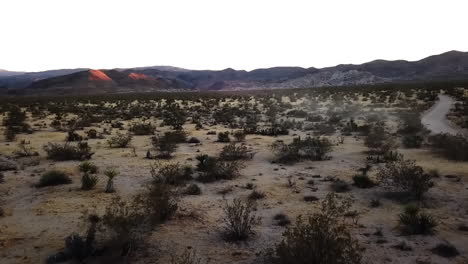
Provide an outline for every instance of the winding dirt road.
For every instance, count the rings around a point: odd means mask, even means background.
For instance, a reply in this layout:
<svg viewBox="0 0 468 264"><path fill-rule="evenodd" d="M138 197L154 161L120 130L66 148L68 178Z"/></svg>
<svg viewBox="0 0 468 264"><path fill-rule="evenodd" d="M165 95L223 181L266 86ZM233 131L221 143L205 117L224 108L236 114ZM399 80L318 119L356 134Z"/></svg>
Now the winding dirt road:
<svg viewBox="0 0 468 264"><path fill-rule="evenodd" d="M433 133L446 133L454 135L459 134L466 134L466 131L456 126L449 121L446 116L449 112L455 102L455 100L449 96L445 95L439 95L439 101L434 104L426 113L424 113L421 120L423 125Z"/></svg>

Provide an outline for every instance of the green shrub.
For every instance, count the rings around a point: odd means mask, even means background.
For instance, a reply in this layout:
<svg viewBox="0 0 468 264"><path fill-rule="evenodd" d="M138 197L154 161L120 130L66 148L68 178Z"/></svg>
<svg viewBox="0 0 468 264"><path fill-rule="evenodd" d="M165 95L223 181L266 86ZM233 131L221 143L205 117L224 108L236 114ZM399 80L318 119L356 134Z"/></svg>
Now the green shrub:
<svg viewBox="0 0 468 264"><path fill-rule="evenodd" d="M106 188L105 192L107 193L111 193L115 192L115 190L113 182L114 178L118 175L118 171L116 169L108 168L104 173L108 178L107 185L106 183Z"/></svg>
<svg viewBox="0 0 468 264"><path fill-rule="evenodd" d="M91 149L86 142L78 142L76 146L68 143L63 144L53 143L49 143L43 147L44 150L47 154L47 158L55 161L76 160L85 160L90 159L93 154L94 154Z"/></svg>
<svg viewBox="0 0 468 264"><path fill-rule="evenodd" d="M435 233L434 228L438 225L436 221L433 216L427 213L421 211L419 207L411 204L404 208L404 212L399 215L399 226L401 230L404 234L412 235L421 234L426 235Z"/></svg>
<svg viewBox="0 0 468 264"><path fill-rule="evenodd" d="M221 160L217 158L206 155L199 155L195 158L198 160L197 169L200 173L197 180L201 182L212 182L223 179L230 180L240 175L240 171L243 167L242 161L227 161Z"/></svg>
<svg viewBox="0 0 468 264"><path fill-rule="evenodd" d="M299 264L316 263L339 264L360 264L362 259L361 250L356 239L352 237L351 233L343 217L350 207L349 201L339 201L335 193L329 193L321 205L321 210L304 220L301 216L298 218L295 225L287 229L283 234L283 239L270 254L270 259L269 263L280 264Z"/></svg>
<svg viewBox="0 0 468 264"><path fill-rule="evenodd" d="M41 177L39 181L35 186L39 188L47 186L53 186L65 184L70 184L72 181L68 175L64 172L56 170L50 170L52 171L45 172Z"/></svg>

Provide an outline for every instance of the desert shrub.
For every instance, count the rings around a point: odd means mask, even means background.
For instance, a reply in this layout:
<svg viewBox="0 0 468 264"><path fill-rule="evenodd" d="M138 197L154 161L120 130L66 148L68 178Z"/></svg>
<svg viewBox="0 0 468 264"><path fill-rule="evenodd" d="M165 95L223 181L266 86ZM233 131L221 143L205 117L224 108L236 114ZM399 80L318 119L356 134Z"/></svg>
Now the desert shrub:
<svg viewBox="0 0 468 264"><path fill-rule="evenodd" d="M226 239L235 241L240 240L244 240L248 238L253 232L253 227L259 223L259 219L255 216L254 211L254 204L250 201L245 201L235 198L232 203L226 202L223 208L224 216L222 220L224 225L224 234Z"/></svg>
<svg viewBox="0 0 468 264"><path fill-rule="evenodd" d="M429 142L433 151L434 151L451 160L464 161L468 161L468 151L466 151L468 148L468 140L464 137L460 135L455 136L447 134L438 134L429 137Z"/></svg>
<svg viewBox="0 0 468 264"><path fill-rule="evenodd" d="M187 195L200 195L201 193L201 188L196 184L190 184L184 191L183 193Z"/></svg>
<svg viewBox="0 0 468 264"><path fill-rule="evenodd" d="M107 193L111 193L115 192L114 184L113 182L114 178L118 175L118 171L115 169L109 168L104 171L104 176L105 174L108 178L108 180L106 186L105 192Z"/></svg>
<svg viewBox="0 0 468 264"><path fill-rule="evenodd" d="M359 174L353 176L353 182L354 186L361 188L370 188L374 186L376 184L366 175L359 175Z"/></svg>
<svg viewBox="0 0 468 264"><path fill-rule="evenodd" d="M79 142L75 145L67 143L63 144L53 143L49 143L43 147L44 150L47 154L47 158L55 161L76 160L86 160L91 158L91 156L95 153L91 152L91 147L88 146L87 142Z"/></svg>
<svg viewBox="0 0 468 264"><path fill-rule="evenodd" d="M254 190L249 194L248 199L253 200L257 200L265 198L265 193L257 190Z"/></svg>
<svg viewBox="0 0 468 264"><path fill-rule="evenodd" d="M245 141L246 135L246 133L242 130L238 130L234 132L233 135L237 142L241 142Z"/></svg>
<svg viewBox="0 0 468 264"><path fill-rule="evenodd" d="M179 255L176 255L172 256L171 260L171 264L200 264L205 263L207 262L203 262L202 258L198 256L198 255L194 250L186 249L184 252Z"/></svg>
<svg viewBox="0 0 468 264"><path fill-rule="evenodd" d="M154 148L158 151L158 153L157 157L162 158L168 159L172 157L172 153L176 151L177 147L177 143L181 143L186 142L186 133L183 131L175 131L171 132L167 132L161 137L152 137L152 144Z"/></svg>
<svg viewBox="0 0 468 264"><path fill-rule="evenodd" d="M350 207L349 201L344 201L338 200L336 194L330 192L321 204L321 210L305 219L299 216L294 226L288 228L283 234L283 239L270 254L270 263L279 264L288 264L292 263L297 264L317 263L338 264L356 264L361 263L361 250L356 239L352 237L347 224L344 221L343 215Z"/></svg>
<svg viewBox="0 0 468 264"><path fill-rule="evenodd" d="M88 138L92 139L96 139L98 136L97 130L93 129L91 129L86 132Z"/></svg>
<svg viewBox="0 0 468 264"><path fill-rule="evenodd" d="M39 181L35 186L39 188L47 186L53 186L65 184L70 184L72 181L68 175L64 172L57 170L52 170L45 172L41 177Z"/></svg>
<svg viewBox="0 0 468 264"><path fill-rule="evenodd" d="M384 167L380 168L377 176L380 182L388 186L392 186L409 192L414 195L418 199L422 199L423 195L432 187L433 183L431 182L431 178L429 174L424 173L423 169L415 164L415 161L411 160L405 160L402 156L398 160L391 162L387 163Z"/></svg>
<svg viewBox="0 0 468 264"><path fill-rule="evenodd" d="M195 137L191 137L187 142L187 143L196 144L200 143L200 140L199 139Z"/></svg>
<svg viewBox="0 0 468 264"><path fill-rule="evenodd" d="M169 141L177 143L185 143L187 140L187 134L185 131L181 130L177 130L175 131L171 131L165 132L163 137L167 139Z"/></svg>
<svg viewBox="0 0 468 264"><path fill-rule="evenodd" d="M98 170L97 166L90 162L86 161L82 162L79 166L79 170L83 173L81 180L82 186L81 184L81 189L84 190L90 190L94 188L98 181L98 177L94 175Z"/></svg>
<svg viewBox="0 0 468 264"><path fill-rule="evenodd" d="M217 159L206 154L201 154L196 156L198 163L196 166L198 171L205 172L211 171L214 170L217 162Z"/></svg>
<svg viewBox="0 0 468 264"><path fill-rule="evenodd" d="M418 135L405 135L402 140L403 146L407 148L420 148L424 140L424 139L422 136Z"/></svg>
<svg viewBox="0 0 468 264"><path fill-rule="evenodd" d="M417 206L411 204L404 207L404 212L399 215L399 227L403 233L409 235L422 234L424 235L433 234L436 227L438 225L436 221L433 216L429 214L424 212Z"/></svg>
<svg viewBox="0 0 468 264"><path fill-rule="evenodd" d="M107 142L110 148L124 148L128 146L132 139L132 135L130 134L122 134L118 132L117 133L117 134L109 139L108 138Z"/></svg>
<svg viewBox="0 0 468 264"><path fill-rule="evenodd" d="M285 226L290 224L291 222L289 218L286 214L282 213L278 213L272 218L275 220L277 225L281 226Z"/></svg>
<svg viewBox="0 0 468 264"><path fill-rule="evenodd" d="M26 118L26 113L21 110L18 106L12 105L7 113L5 118L3 120L3 124L6 128L4 132L5 133L5 137L8 141L12 141L16 138L16 134L25 132L28 133L32 132L30 127L26 122L25 124Z"/></svg>
<svg viewBox="0 0 468 264"><path fill-rule="evenodd" d="M242 161L226 161L206 155L200 155L196 157L199 163L197 165L197 170L201 172L196 180L203 182L211 182L224 179L226 180L230 180L240 175L240 171L243 167Z"/></svg>
<svg viewBox="0 0 468 264"><path fill-rule="evenodd" d="M102 220L103 226L110 237L110 241L108 242L110 246L118 250L121 256L125 256L129 255L131 251L135 249L140 233L141 233L149 229L147 217L149 217L146 213L144 206L139 196L130 201L126 201L117 196L111 202L106 208Z"/></svg>
<svg viewBox="0 0 468 264"><path fill-rule="evenodd" d="M68 142L79 141L83 140L83 137L77 133L73 130L69 130L67 135L66 140Z"/></svg>
<svg viewBox="0 0 468 264"><path fill-rule="evenodd" d="M453 258L459 255L460 254L457 248L453 245L449 243L440 243L430 250L433 252L433 253L446 258Z"/></svg>
<svg viewBox="0 0 468 264"><path fill-rule="evenodd" d="M163 124L166 125L171 126L175 130L180 130L184 124L186 120L187 116L187 113L182 109L178 106L174 104L170 104L167 108L163 113Z"/></svg>
<svg viewBox="0 0 468 264"><path fill-rule="evenodd" d="M88 226L85 236L82 236L76 233L73 233L65 238L65 245L64 250L58 253L48 257L46 263L56 263L65 262L69 260L75 260L81 263L86 259L93 255L97 252L96 243L96 236L98 229L99 224L101 220L98 216L93 214L88 216L86 221Z"/></svg>
<svg viewBox="0 0 468 264"><path fill-rule="evenodd" d="M271 147L277 158L278 162L286 163L290 163L295 162L302 160L309 160L320 161L329 158L327 155L332 149L332 145L328 139L315 137L317 138L308 137L304 139L298 137L293 139L293 142L289 144L285 144L284 142L280 141L276 141Z"/></svg>
<svg viewBox="0 0 468 264"><path fill-rule="evenodd" d="M339 193L346 192L350 190L350 187L348 183L342 180L338 179L331 183L331 189L335 192Z"/></svg>
<svg viewBox="0 0 468 264"><path fill-rule="evenodd" d="M31 146L30 142L28 141L27 143L25 140L21 140L18 145L18 149L13 152L13 154L17 157L25 157L38 156L39 154L38 152L34 151L34 150Z"/></svg>
<svg viewBox="0 0 468 264"><path fill-rule="evenodd" d="M150 216L150 221L153 223L161 223L167 220L174 215L178 208L178 202L176 193L171 185L157 182L153 181L148 187L147 193L143 196L142 203L145 207L147 212L146 214Z"/></svg>
<svg viewBox="0 0 468 264"><path fill-rule="evenodd" d="M218 137L217 141L220 142L225 143L230 142L229 132L227 131L225 132L220 132L218 133Z"/></svg>
<svg viewBox="0 0 468 264"><path fill-rule="evenodd" d="M238 160L243 160L251 158L251 156L247 148L247 146L243 145L238 145L234 143L227 144L229 145L224 146L219 156L221 160L231 161Z"/></svg>
<svg viewBox="0 0 468 264"><path fill-rule="evenodd" d="M153 135L156 128L155 126L150 123L133 123L129 129L130 133L131 132L135 135Z"/></svg>
<svg viewBox="0 0 468 264"><path fill-rule="evenodd" d="M183 166L179 163L172 163L164 164L160 163L156 163L151 166L150 172L154 182L156 183L160 183L174 185L179 185L183 183L188 180L192 179L192 168L189 166Z"/></svg>
<svg viewBox="0 0 468 264"><path fill-rule="evenodd" d="M371 126L368 134L365 138L364 144L369 148L370 148L372 153L379 154L383 154L390 151L396 147L395 141L385 128L385 122L377 122Z"/></svg>

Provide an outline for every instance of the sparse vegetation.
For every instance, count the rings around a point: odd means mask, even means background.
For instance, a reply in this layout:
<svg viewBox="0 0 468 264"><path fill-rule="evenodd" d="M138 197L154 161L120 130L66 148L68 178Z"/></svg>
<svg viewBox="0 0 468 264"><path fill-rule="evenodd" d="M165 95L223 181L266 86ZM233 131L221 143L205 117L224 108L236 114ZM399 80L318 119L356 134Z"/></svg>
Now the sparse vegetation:
<svg viewBox="0 0 468 264"><path fill-rule="evenodd" d="M289 144L285 144L285 143L281 141L277 141L272 145L272 149L274 152L279 162L287 163L291 163L303 160L308 160L319 161L324 160L330 157L326 155L332 150L332 145L328 139L324 138L316 138L308 137L304 139L298 137L293 139L293 142Z"/></svg>
<svg viewBox="0 0 468 264"><path fill-rule="evenodd" d="M88 146L87 142L79 142L75 145L68 143L63 144L55 143L49 143L43 147L45 152L47 153L47 158L55 161L78 160L87 160L91 158L94 153L95 152L91 152L91 147Z"/></svg>
<svg viewBox="0 0 468 264"><path fill-rule="evenodd" d="M37 188L40 188L48 186L54 186L59 185L68 184L72 183L72 181L68 175L64 172L57 170L52 170L45 172L41 177L39 181L36 185Z"/></svg>
<svg viewBox="0 0 468 264"><path fill-rule="evenodd" d="M245 240L253 234L253 227L259 223L259 218L256 217L254 213L254 203L249 200L245 201L236 198L230 203L226 202L223 209L224 213L223 221L224 227L224 234L226 239L234 241Z"/></svg>
<svg viewBox="0 0 468 264"><path fill-rule="evenodd" d="M344 213L349 209L350 205L347 201L340 201L335 194L331 193L322 202L320 211L306 218L299 217L294 226L288 228L283 234L283 239L270 254L270 263L284 264L291 263L331 263L342 264L361 263L362 256L360 247L356 239L352 237L348 226L343 220Z"/></svg>
<svg viewBox="0 0 468 264"><path fill-rule="evenodd" d="M427 213L422 211L418 206L411 204L404 207L404 212L399 215L399 226L401 230L404 234L413 235L420 234L425 235L429 235L435 233L435 227L438 225L436 221L433 216Z"/></svg>

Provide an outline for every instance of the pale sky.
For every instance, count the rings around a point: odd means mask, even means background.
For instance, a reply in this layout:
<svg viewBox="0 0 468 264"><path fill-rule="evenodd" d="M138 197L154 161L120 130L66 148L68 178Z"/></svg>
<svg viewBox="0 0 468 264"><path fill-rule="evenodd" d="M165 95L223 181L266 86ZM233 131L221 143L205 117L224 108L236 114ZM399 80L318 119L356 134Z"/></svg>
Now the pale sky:
<svg viewBox="0 0 468 264"><path fill-rule="evenodd" d="M0 0L0 69L27 71L85 67L98 69L160 65L168 65L192 69L251 69L278 66L324 67L344 63L361 63L377 59L395 59L418 60L424 57L452 50L468 51L468 0L462 0L303 0L230 0L48 0Z"/></svg>

